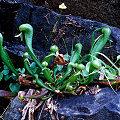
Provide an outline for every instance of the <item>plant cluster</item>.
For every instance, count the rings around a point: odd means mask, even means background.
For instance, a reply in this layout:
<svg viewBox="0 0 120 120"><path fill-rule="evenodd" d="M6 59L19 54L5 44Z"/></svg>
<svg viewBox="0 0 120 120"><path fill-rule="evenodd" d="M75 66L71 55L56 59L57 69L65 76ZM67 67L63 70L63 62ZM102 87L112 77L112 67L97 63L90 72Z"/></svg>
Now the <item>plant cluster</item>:
<svg viewBox="0 0 120 120"><path fill-rule="evenodd" d="M99 28L94 31L92 35L92 41L91 48L89 54L86 55L82 57L81 55L82 45L81 43L77 43L75 46L76 50L72 51L71 50L71 55L65 54L67 55L59 54L59 50L57 46L55 45L51 46L50 49L50 54L45 57L41 62L39 61L34 53L32 46L33 30L32 26L29 24L23 24L18 28L21 32L20 34L16 36L21 38L22 41L25 32L25 41L27 48L28 52L25 52L23 55L24 68L20 68L16 69L13 64L7 52L3 46L3 37L1 33L0 34L0 52L1 60L2 58L4 64L3 69L0 73L0 82L3 78L6 82L9 78L12 78L18 82L19 83L10 83L9 87L12 92L10 92L2 90L0 92L0 96L12 96L16 95L11 93L17 93L18 93L18 99L22 99L26 97L31 98L37 98L46 99L51 96L55 94L62 95L63 93L76 94L82 90L80 89L87 89L82 85L87 85L95 80L93 79L97 77L97 83L102 83L110 85L112 89L112 85L119 84L120 81L116 79L120 74L120 69L106 56L102 53L101 52L102 49L105 45L108 40L111 42L109 38L111 31L109 27L105 27ZM34 87L34 88L42 91L41 87L46 89L41 94L41 92L31 96L27 94L23 91L19 91L20 87L21 84L25 85ZM111 67L96 56L101 55L111 63ZM56 24L57 25L58 22L60 18L62 10L67 8L63 2L59 7L61 10L60 15ZM102 34L96 39L94 41L94 33L99 30L101 30ZM42 97L49 93L50 90L51 94L47 97ZM29 56L32 58L33 62L29 62ZM56 26L55 26L50 37L51 39L52 34L53 34L56 27ZM119 61L120 57L119 55L116 62ZM52 65L50 64L53 59L54 59L54 61ZM12 72L10 75L10 71ZM65 46L66 48L66 43Z"/></svg>
<svg viewBox="0 0 120 120"><path fill-rule="evenodd" d="M91 48L90 53L82 57L81 55L82 45L81 43L77 43L75 46L76 50L75 51L71 51L71 55L66 54L68 55L59 54L59 50L57 46L55 45L51 46L50 49L50 54L48 55L40 62L35 55L32 46L33 29L31 25L29 24L22 24L18 29L22 32L17 36L20 36L22 41L23 39L23 30L25 33L25 41L27 48L28 52L25 52L23 55L24 68L21 70L20 68L18 69L15 68L11 60L3 46L3 37L1 33L0 36L0 55L5 65L4 64L4 69L0 74L0 80L2 80L4 74L4 79L8 79L11 77L17 79L18 77L18 82L23 82L24 79L27 85L33 84L37 89L44 88L47 90L47 93L45 90L42 94L40 93L33 96L26 95L26 93L22 91L19 92L18 97L19 99L23 99L23 97L37 98L36 96L40 97L42 99L44 95L48 93L48 92L49 91L54 94L54 93L58 94L67 93L75 94L79 91L79 87L82 85L87 85L94 80L94 79L97 75L98 81L98 82L102 82L106 81L111 85L118 84L119 82L116 77L120 75L120 69L106 56L102 53L100 53L100 52L105 45L108 40L111 33L111 31L109 27L104 27L96 29L93 33ZM19 91L19 87L18 83L12 84L11 82L10 87L13 93L15 93ZM107 65L107 64L97 57L99 55L97 54L101 55L111 63L111 66ZM95 41L94 38L94 32L98 30L102 30L102 35L100 35ZM30 55L33 60L32 64L28 58ZM53 58L55 58L53 63L51 66L50 63ZM12 75L8 75L9 71L10 70L12 71ZM32 81L26 79L32 78ZM119 60L119 56L118 55L117 60L118 61ZM109 82L113 80L112 84ZM8 92L4 92L7 94L8 96ZM2 90L1 93L3 92Z"/></svg>

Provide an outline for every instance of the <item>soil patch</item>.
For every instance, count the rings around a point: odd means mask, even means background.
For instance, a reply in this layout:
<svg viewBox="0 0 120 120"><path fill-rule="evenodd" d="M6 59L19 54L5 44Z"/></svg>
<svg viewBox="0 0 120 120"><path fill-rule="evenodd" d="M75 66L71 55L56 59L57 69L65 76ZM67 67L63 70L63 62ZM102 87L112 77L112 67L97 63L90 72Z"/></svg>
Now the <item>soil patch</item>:
<svg viewBox="0 0 120 120"><path fill-rule="evenodd" d="M52 0L22 0L25 1L30 2L34 5L39 5L37 6L41 5L50 9L58 13L60 13L60 11L58 7L63 1L67 7L67 9L65 10L63 10L62 14L77 16L82 17L80 18L88 19L104 23L109 25L112 26L120 28L120 24L119 26L120 20L120 13L119 15L120 11L120 1L118 0L58 0L60 1Z"/></svg>

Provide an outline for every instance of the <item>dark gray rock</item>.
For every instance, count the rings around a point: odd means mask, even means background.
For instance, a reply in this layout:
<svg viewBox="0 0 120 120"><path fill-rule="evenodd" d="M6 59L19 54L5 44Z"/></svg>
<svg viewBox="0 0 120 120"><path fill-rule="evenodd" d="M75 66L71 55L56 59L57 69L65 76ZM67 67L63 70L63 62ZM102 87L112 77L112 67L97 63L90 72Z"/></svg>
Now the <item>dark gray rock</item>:
<svg viewBox="0 0 120 120"><path fill-rule="evenodd" d="M26 103L22 103L24 102L20 100L16 97L11 103L10 107L5 114L4 119L7 120L21 120L21 116L22 116L20 111L18 110L21 109L22 110L25 104Z"/></svg>
<svg viewBox="0 0 120 120"><path fill-rule="evenodd" d="M75 96L71 96L67 98L61 99L63 100L58 100L54 99L54 102L60 104L60 108L57 110L60 120L62 120L61 118L63 115L65 119L63 120L119 120L120 118L120 91L116 92L119 94L117 95L115 94L111 88L105 87L107 88L102 88L102 90L96 95L86 94ZM24 105L23 106L22 101L18 100L17 96L12 102L10 107L7 111L4 116L4 120L20 120L21 116L21 114L18 110L18 108L20 108L22 109ZM50 118L49 114L44 111L41 117L41 120L50 120ZM38 119L37 117L36 118L35 120L39 120ZM39 116L39 114L37 115L36 113L36 117L37 116Z"/></svg>
<svg viewBox="0 0 120 120"><path fill-rule="evenodd" d="M64 38L69 54L70 54L72 45L72 40L74 45L79 42L81 42L83 46L82 53L82 55L89 53L89 52L91 45L92 33L95 29L101 27L106 26L108 25L98 22L84 19L77 17L72 16L62 15L57 25L57 31L56 33L52 35L51 39L49 39L53 28L59 17L59 14L56 13L46 8L39 6L32 6L31 4L19 2L9 2L1 1L0 3L1 7L0 12L2 14L2 18L0 19L0 23L2 23L0 28L0 32L3 33L4 39L4 44L8 50L15 54L19 55L21 56L26 49L25 47L25 43L20 41L20 38L15 38L14 36L19 33L18 29L21 24L28 23L32 25L34 30L33 45L34 50L37 51L35 55L40 56L40 54L44 53L42 58L49 53L49 49L52 44L57 44L60 49L60 53L66 54L65 53L67 52L62 38ZM110 38L113 42L112 43L112 47L103 49L103 53L104 53L114 58L116 57L116 55L120 53L120 29L110 26L112 32ZM100 33L101 32L97 32L95 36L99 35ZM105 46L109 47L109 41Z"/></svg>
<svg viewBox="0 0 120 120"><path fill-rule="evenodd" d="M2 0L0 2L0 15L2 15L1 19L0 20L0 31L3 35L4 39L4 45L6 49L10 52L20 56L27 50L25 46L25 43L20 41L20 38L15 38L14 36L19 33L18 29L21 24L28 23L32 25L34 30L33 45L34 50L36 55L39 56L43 53L43 57L49 53L49 49L52 44L57 44L60 49L60 53L66 54L66 49L62 38L64 38L69 53L69 55L71 50L72 44L72 40L74 45L79 42L83 43L82 55L89 53L90 48L91 44L92 33L95 29L100 27L107 26L107 25L99 22L88 20L83 19L78 17L63 15L61 17L59 22L58 23L57 28L57 32L52 36L50 40L49 39L54 26L57 21L60 15L46 8L39 6L32 6L31 4L19 2L20 3L10 2L6 2ZM62 117L60 116L65 116L65 120L116 120L120 119L119 97L120 95L116 96L114 92L109 88L103 88L101 92L100 92L96 95L86 95L86 94L79 96L71 96L58 101L61 105L60 109L58 109L58 113L60 118ZM112 44L113 47L103 49L103 53L108 54L106 55L110 57L110 56L115 58L117 54L120 54L120 29L110 26L112 32L110 38L113 41ZM21 101L19 101L16 97L12 102L10 107L6 113L4 117L4 120L20 120L21 116L21 114L18 110L19 107L23 108ZM44 113L42 119L49 119L47 120L51 119L45 115ZM95 36L99 35L100 33L101 32L97 32ZM105 46L109 47L109 41Z"/></svg>
<svg viewBox="0 0 120 120"><path fill-rule="evenodd" d="M72 96L67 99L59 100L60 105L61 103L61 107L62 108L58 109L58 113L61 115L65 116L65 120L83 120L116 120L120 119L119 107L120 99L120 93L119 91L118 96L113 92L111 88L102 88L101 92L100 92L96 95L92 95L90 94L86 95L86 94L79 96Z"/></svg>

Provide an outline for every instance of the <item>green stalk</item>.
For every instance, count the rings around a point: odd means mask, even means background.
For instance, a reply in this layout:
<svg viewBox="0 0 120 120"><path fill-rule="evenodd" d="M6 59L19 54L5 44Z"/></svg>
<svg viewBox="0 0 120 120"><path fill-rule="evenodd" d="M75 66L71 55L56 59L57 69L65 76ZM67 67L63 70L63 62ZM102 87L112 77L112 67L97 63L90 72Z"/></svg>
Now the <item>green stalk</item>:
<svg viewBox="0 0 120 120"><path fill-rule="evenodd" d="M111 84L110 83L109 79L106 75L104 71L103 72L111 88L114 92L117 96L118 95L114 89L113 88Z"/></svg>
<svg viewBox="0 0 120 120"><path fill-rule="evenodd" d="M42 66L41 64L35 55L33 51L32 44L33 30L32 26L28 24L22 24L19 28L20 31L25 31L25 40L28 51L29 54L34 61L35 61L39 68L39 71L44 68Z"/></svg>
<svg viewBox="0 0 120 120"><path fill-rule="evenodd" d="M52 81L54 81L50 74L50 72L49 68L44 67L42 70L46 79L51 83L54 84L54 82Z"/></svg>
<svg viewBox="0 0 120 120"><path fill-rule="evenodd" d="M72 75L69 79L64 82L62 86L57 88L57 89L61 90L65 88L68 82L70 82L70 84L72 84L76 81L80 74L80 71Z"/></svg>
<svg viewBox="0 0 120 120"><path fill-rule="evenodd" d="M103 28L105 28L104 27L100 28L98 28L95 30L94 31L92 34L92 42L91 46L95 45L94 44L94 33L97 31L102 29Z"/></svg>
<svg viewBox="0 0 120 120"><path fill-rule="evenodd" d="M59 84L71 73L72 69L72 65L70 64L68 64L67 69L65 73L61 79L56 83L56 86Z"/></svg>
<svg viewBox="0 0 120 120"><path fill-rule="evenodd" d="M54 45L50 47L50 54L45 57L42 61L42 63L45 61L49 64L51 61L54 55L55 56L57 55L54 53L58 51L58 47L55 45Z"/></svg>
<svg viewBox="0 0 120 120"><path fill-rule="evenodd" d="M79 61L77 60L79 60L82 48L82 44L80 43L78 43L74 46L78 49L76 50L75 50L71 56L70 61L71 63L75 63Z"/></svg>
<svg viewBox="0 0 120 120"><path fill-rule="evenodd" d="M3 46L3 37L1 33L0 34L0 54L1 58L8 68L18 77L19 77L19 75L14 66L10 58L9 57L9 56Z"/></svg>
<svg viewBox="0 0 120 120"><path fill-rule="evenodd" d="M91 51L90 49L90 54L93 55L93 53L95 57L96 56L99 54L96 52L100 52L105 45L107 41L108 40L111 33L111 32L110 28L106 27L103 27L102 29L102 33L105 35L101 38L100 36L100 38L94 46L94 48L92 45ZM90 62L92 59L92 57L90 57ZM93 45L93 43L91 44Z"/></svg>
<svg viewBox="0 0 120 120"><path fill-rule="evenodd" d="M54 90L50 88L46 85L45 85L41 79L37 77L39 76L36 74L34 74L34 76L38 85L44 88L53 92L54 92Z"/></svg>
<svg viewBox="0 0 120 120"><path fill-rule="evenodd" d="M111 64L118 72L119 77L120 75L120 70L109 58L105 55L103 53L97 52L97 54L99 54L103 56L105 59L106 57L106 61L107 59L110 64L111 62Z"/></svg>
<svg viewBox="0 0 120 120"><path fill-rule="evenodd" d="M68 56L68 52L66 44L64 38L62 38L66 49L67 54Z"/></svg>
<svg viewBox="0 0 120 120"><path fill-rule="evenodd" d="M29 55L26 51L23 55L23 60L25 69L27 70L30 75L34 76L34 73L31 69L29 64L29 60L28 59Z"/></svg>
<svg viewBox="0 0 120 120"><path fill-rule="evenodd" d="M90 74L91 73L96 69L92 64L92 63L91 61L89 71L89 77L86 81L82 82L79 83L82 85L86 85L93 81L94 75L95 74Z"/></svg>
<svg viewBox="0 0 120 120"><path fill-rule="evenodd" d="M61 79L62 80L59 80L56 84L56 86L60 83L71 73L72 69L72 64L78 62L78 60L79 60L82 48L82 44L78 43L74 46L78 49L74 51L71 57L70 62L67 67L67 69L64 75Z"/></svg>
<svg viewBox="0 0 120 120"><path fill-rule="evenodd" d="M60 19L62 13L62 9L61 9L59 17L55 26L54 29L53 29L48 41L47 42L47 43L43 51L44 52L52 36L54 32L54 30L55 30L58 23ZM43 52L41 55L42 57Z"/></svg>
<svg viewBox="0 0 120 120"><path fill-rule="evenodd" d="M48 55L43 59L41 63L45 61L49 64L51 61L54 55L55 56L56 56L55 53L51 53Z"/></svg>

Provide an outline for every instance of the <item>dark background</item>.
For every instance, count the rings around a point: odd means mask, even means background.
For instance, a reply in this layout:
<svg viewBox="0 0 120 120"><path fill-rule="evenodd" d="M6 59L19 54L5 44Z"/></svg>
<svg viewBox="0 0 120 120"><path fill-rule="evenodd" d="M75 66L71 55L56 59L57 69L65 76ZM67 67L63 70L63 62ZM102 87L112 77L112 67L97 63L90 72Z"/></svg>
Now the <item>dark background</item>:
<svg viewBox="0 0 120 120"><path fill-rule="evenodd" d="M72 15L74 16L78 16L85 19L88 19L104 23L109 25L112 26L120 28L120 0L22 0L32 3L34 5L40 5L48 8L56 12L60 13L60 11L58 7L60 4L64 2L67 7L67 9L65 10L63 10L62 14Z"/></svg>

